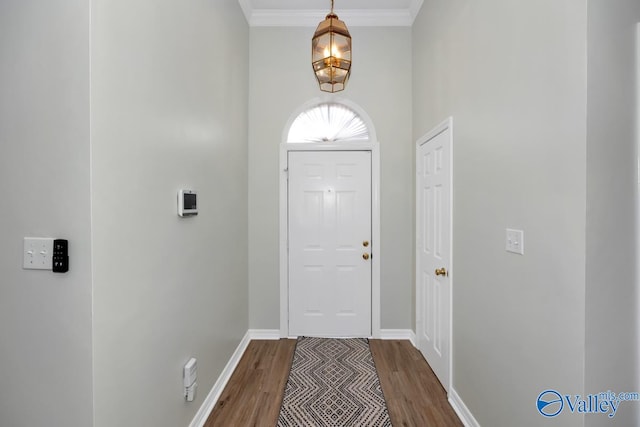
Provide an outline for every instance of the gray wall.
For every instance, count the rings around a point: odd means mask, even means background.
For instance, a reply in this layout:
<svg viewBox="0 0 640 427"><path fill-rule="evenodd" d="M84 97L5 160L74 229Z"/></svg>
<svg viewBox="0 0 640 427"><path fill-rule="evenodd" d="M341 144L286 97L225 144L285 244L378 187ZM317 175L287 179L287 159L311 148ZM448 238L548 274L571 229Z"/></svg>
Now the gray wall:
<svg viewBox="0 0 640 427"><path fill-rule="evenodd" d="M638 333L637 320L638 282L636 268L638 258L636 238L638 177L637 172L637 141L638 111L636 94L639 72L636 68L636 27L640 19L640 3L636 0L588 0L588 77L587 189L586 348L586 391L595 392L611 390L619 392L638 390ZM606 425L627 426L640 424L638 402L622 403L617 416ZM600 426L603 422L596 416L588 416L586 426Z"/></svg>
<svg viewBox="0 0 640 427"><path fill-rule="evenodd" d="M478 2L442 0L426 0L413 27L414 63L413 78L413 134L414 140L451 114L454 120L453 245L453 387L482 426L534 426L542 424L570 426L583 425L580 415L565 414L553 420L543 420L534 407L538 394L549 387L570 394L583 392L584 361L586 153L586 2L577 0L565 1L547 0L524 2L497 0ZM524 229L524 257L505 252L505 230L509 227Z"/></svg>
<svg viewBox="0 0 640 427"><path fill-rule="evenodd" d="M381 168L381 328L411 329L414 322L411 309L413 254L412 250L413 240L412 208L413 198L411 164L412 160L411 119L411 28L373 28L351 27L354 61L351 78L345 91L333 95L325 95L326 99L344 98L356 103L367 112L374 124L380 144ZM279 171L279 148L288 119L303 103L322 96L314 77L310 62L310 46L314 28L255 28L251 29L250 52L249 179L249 262L250 327L258 329L279 329Z"/></svg>
<svg viewBox="0 0 640 427"><path fill-rule="evenodd" d="M94 299L94 355L95 427L130 426L187 426L248 328L247 239L247 153L248 27L236 0L175 2L170 0L93 0L92 5L91 106ZM198 189L200 215L183 220L176 215L176 193L181 187ZM198 394L194 403L186 403L182 395L182 366L192 355L198 359Z"/></svg>
<svg viewBox="0 0 640 427"><path fill-rule="evenodd" d="M14 427L53 426L86 427L92 424L91 338L91 278L89 145L89 2L71 0L54 2L3 0L0 4L0 203L0 387L0 425ZM68 238L70 245L70 272L56 275L50 271L21 269L24 236Z"/></svg>

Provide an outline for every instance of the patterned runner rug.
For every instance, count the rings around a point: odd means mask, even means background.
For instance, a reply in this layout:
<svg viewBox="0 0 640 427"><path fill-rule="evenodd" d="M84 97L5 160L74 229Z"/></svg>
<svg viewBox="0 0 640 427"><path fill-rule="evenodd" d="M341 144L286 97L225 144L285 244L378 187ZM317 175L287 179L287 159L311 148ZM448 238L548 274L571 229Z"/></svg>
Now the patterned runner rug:
<svg viewBox="0 0 640 427"><path fill-rule="evenodd" d="M333 339L302 337L298 339L278 421L278 427L299 427L303 426L316 427L352 427L356 426L377 427L387 427L391 425L386 405L367 339Z"/></svg>

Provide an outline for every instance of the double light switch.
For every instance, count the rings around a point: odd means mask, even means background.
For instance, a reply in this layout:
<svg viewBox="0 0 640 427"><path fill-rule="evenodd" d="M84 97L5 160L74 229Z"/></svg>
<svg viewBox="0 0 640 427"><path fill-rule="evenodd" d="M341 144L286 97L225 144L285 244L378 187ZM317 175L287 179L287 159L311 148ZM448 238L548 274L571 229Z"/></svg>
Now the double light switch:
<svg viewBox="0 0 640 427"><path fill-rule="evenodd" d="M68 245L68 241L63 239L25 237L23 247L23 268L27 269L50 270L54 272L62 273L67 272L69 268Z"/></svg>

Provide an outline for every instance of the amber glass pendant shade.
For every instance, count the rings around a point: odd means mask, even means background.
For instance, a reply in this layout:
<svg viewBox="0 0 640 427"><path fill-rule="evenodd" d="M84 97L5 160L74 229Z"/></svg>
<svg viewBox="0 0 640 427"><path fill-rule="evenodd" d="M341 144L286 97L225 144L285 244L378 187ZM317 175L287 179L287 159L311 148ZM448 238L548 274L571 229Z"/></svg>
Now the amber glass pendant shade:
<svg viewBox="0 0 640 427"><path fill-rule="evenodd" d="M333 0L331 11L322 22L318 25L312 40L312 65L321 90L327 92L336 92L344 90L346 84L350 76L352 48L351 41L351 37L345 23L337 18L339 17L333 13Z"/></svg>

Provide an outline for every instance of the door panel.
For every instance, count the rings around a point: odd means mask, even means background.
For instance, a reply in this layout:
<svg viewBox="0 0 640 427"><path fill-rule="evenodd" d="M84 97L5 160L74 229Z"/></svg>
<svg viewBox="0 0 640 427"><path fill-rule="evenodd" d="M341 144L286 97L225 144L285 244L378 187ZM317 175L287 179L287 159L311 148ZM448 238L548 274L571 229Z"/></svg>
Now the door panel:
<svg viewBox="0 0 640 427"><path fill-rule="evenodd" d="M451 229L450 225L451 189L450 152L450 127L421 145L417 148L417 215L417 257L416 262L418 282L416 292L418 301L417 320L418 347L446 390L449 390L450 356L450 309L451 287L449 272L451 262L450 257ZM444 268L447 273L443 275L436 274L436 270Z"/></svg>
<svg viewBox="0 0 640 427"><path fill-rule="evenodd" d="M289 182L288 187L289 267L289 334L294 335L319 336L371 336L371 262L362 258L364 253L369 254L370 245L364 248L363 241L371 241L371 153L364 151L333 151L299 152L291 151L288 155Z"/></svg>

